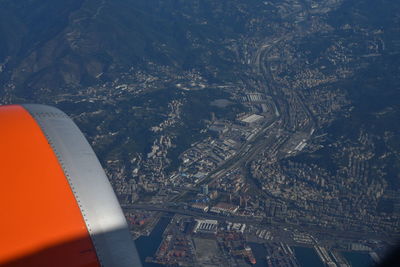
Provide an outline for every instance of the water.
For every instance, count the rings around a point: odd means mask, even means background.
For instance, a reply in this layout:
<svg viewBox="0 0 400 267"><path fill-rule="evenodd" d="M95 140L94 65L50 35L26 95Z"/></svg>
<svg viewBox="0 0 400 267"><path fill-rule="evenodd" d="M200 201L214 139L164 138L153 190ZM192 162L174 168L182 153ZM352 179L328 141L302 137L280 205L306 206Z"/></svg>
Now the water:
<svg viewBox="0 0 400 267"><path fill-rule="evenodd" d="M366 267L373 266L374 263L372 259L369 255L368 253L362 252L343 252L342 254L350 264L353 267Z"/></svg>
<svg viewBox="0 0 400 267"><path fill-rule="evenodd" d="M267 266L266 255L266 250L263 245L256 243L249 243L249 244L256 259L256 264L251 266L262 267L263 267Z"/></svg>
<svg viewBox="0 0 400 267"><path fill-rule="evenodd" d="M315 267L324 267L323 263L316 252L313 248L303 247L293 247L296 257L299 262L301 266L306 267L312 266Z"/></svg>
<svg viewBox="0 0 400 267"><path fill-rule="evenodd" d="M154 228L149 236L142 236L138 238L135 242L143 267L160 267L164 265L153 263L146 263L145 261L146 257L150 257L154 255L158 248L162 240L162 235L168 224L170 223L171 219L170 217L162 217Z"/></svg>
<svg viewBox="0 0 400 267"><path fill-rule="evenodd" d="M162 267L163 265L152 263L146 263L145 261L146 257L150 257L154 255L162 240L162 235L167 226L171 221L171 217L162 217L154 228L149 236L142 236L135 241L138 252L143 265L143 267ZM307 267L311 266L316 267L325 267L313 248L303 247L293 247L297 259L302 267ZM352 267L367 267L372 266L373 262L368 253L356 252L344 252L343 255ZM255 243L249 243L257 262L254 266L259 267L263 267L267 266L266 255L266 251L263 245Z"/></svg>

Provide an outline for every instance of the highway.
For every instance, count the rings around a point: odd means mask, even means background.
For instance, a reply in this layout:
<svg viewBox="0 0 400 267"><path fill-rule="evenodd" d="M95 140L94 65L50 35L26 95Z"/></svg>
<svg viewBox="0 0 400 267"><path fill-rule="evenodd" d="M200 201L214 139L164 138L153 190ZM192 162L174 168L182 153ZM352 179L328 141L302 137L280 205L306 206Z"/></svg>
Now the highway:
<svg viewBox="0 0 400 267"><path fill-rule="evenodd" d="M248 171L251 162L264 151L268 151L269 155L274 156L276 161L288 155L280 150L291 138L295 133L305 131L315 128L316 123L313 115L303 102L301 97L298 92L284 91L284 88L276 82L271 70L271 66L268 60L268 53L272 51L275 47L281 47L287 42L295 38L295 34L287 34L277 38L266 40L259 47L252 60L254 75L259 81L261 92L274 103L277 115L275 120L266 122L261 126L261 130L256 133L254 137L244 143L235 155L211 172L198 183L197 188L205 184L209 184L233 170L242 168L246 179L253 188L261 195L268 197L272 197L261 190L256 184L253 178ZM292 124L291 115L301 112L307 115L307 119L310 123L301 127ZM298 103L302 110L292 110L287 100L289 94L292 99ZM171 201L179 201L191 190L183 190L179 195L174 197Z"/></svg>
<svg viewBox="0 0 400 267"><path fill-rule="evenodd" d="M202 218L212 219L216 220L225 221L227 220L231 222L251 224L260 224L261 220L260 219L237 216L227 216L209 213L201 212L183 208L172 207L168 207L160 205L154 206L156 205L140 204L136 204L134 205L126 206L122 206L125 212L134 212L138 210L142 210L155 211L171 213L190 216Z"/></svg>
<svg viewBox="0 0 400 267"><path fill-rule="evenodd" d="M123 208L124 212L131 212L135 213L139 210L153 211L169 213L191 216L198 218L214 219L220 221L228 221L236 223L245 223L263 229L268 228L273 231L281 231L283 230L288 231L295 230L310 233L314 235L320 236L323 238L331 236L335 240L341 239L346 240L368 239L375 240L379 240L398 239L400 235L394 236L393 235L389 236L383 233L365 233L351 230L351 231L332 229L326 229L309 225L303 225L293 224L281 221L275 221L267 224L259 219L252 217L228 216L196 211L190 209L186 209L182 207L178 207L173 203L165 203L167 204L159 205L142 204L124 205Z"/></svg>
<svg viewBox="0 0 400 267"><path fill-rule="evenodd" d="M241 169L247 183L252 188L251 192L266 199L271 199L287 203L291 201L279 196L275 196L262 190L259 179L253 177L251 166L252 162L264 153L268 155L270 162L278 161L293 154L287 154L288 148L294 151L293 140L297 140L296 136L304 134L305 143L311 138L314 130L318 128L318 122L309 107L301 90L294 90L289 83L285 84L280 78L277 69L286 70L290 68L290 62L296 62L297 59L285 58L285 47L287 43L312 33L313 29L306 30L300 27L291 32L278 37L267 39L260 43L251 60L253 77L244 77L243 81L246 86L250 88L257 86L258 93L262 93L267 98L272 101L275 112L275 117L261 125L260 130L249 140L245 142L237 151L235 155L213 170L192 189L179 188L180 194L172 198L169 203L157 205L137 204L124 207L125 211L145 210L178 214L196 217L249 224L261 228L269 228L281 233L287 229L302 231L323 238L334 240L387 240L392 238L383 233L366 233L361 231L329 229L321 224L306 224L306 218L296 218L300 223L288 223L276 217L269 223L249 217L233 216L227 216L196 211L184 208L184 204L176 205L187 193L195 191L201 192L200 186L211 183L235 170ZM302 1L305 7L306 16L309 16L306 1ZM344 229L347 225L338 225ZM348 219L344 215L342 219ZM314 213L310 211L307 215Z"/></svg>

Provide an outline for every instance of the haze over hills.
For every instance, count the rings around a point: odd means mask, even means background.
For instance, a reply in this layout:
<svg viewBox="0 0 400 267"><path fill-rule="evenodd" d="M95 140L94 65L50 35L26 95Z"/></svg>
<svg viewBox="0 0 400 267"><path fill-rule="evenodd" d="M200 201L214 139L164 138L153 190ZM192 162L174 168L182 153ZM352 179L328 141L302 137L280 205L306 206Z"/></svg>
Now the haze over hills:
<svg viewBox="0 0 400 267"><path fill-rule="evenodd" d="M238 36L243 28L244 19L236 16L233 4L226 3L198 2L198 8L192 9L192 5L177 1L90 1L77 0L73 1L49 1L45 2L29 1L2 1L2 49L0 60L9 69L8 78L16 83L18 87L32 88L37 90L44 87L51 88L92 84L114 76L125 69L138 66L144 67L145 63L149 61L181 69L189 69L195 66L205 68L208 63L214 62L228 66L229 58L222 55L224 48L220 46L226 38ZM215 7L219 8L221 12L228 12L229 8L234 9L229 16L218 16ZM210 14L208 10L215 10L217 14Z"/></svg>
<svg viewBox="0 0 400 267"><path fill-rule="evenodd" d="M219 196L207 203L210 207L220 202L237 204L243 213L248 212L260 219L250 237L267 225L279 225L305 232L319 237L324 247L346 249L350 246L340 238L344 236L352 237L350 243L364 235L361 243L375 249L372 239L377 238L386 242L399 232L400 200L400 104L400 2L384 0L275 0L269 1L161 0L75 0L67 1L41 0L0 0L0 100L2 104L35 102L57 106L72 116L87 136L99 156L122 203L128 207L150 203L178 204L187 207L194 201L202 201L201 189L205 184ZM139 236L143 229L132 226ZM338 243L331 241L340 236Z"/></svg>

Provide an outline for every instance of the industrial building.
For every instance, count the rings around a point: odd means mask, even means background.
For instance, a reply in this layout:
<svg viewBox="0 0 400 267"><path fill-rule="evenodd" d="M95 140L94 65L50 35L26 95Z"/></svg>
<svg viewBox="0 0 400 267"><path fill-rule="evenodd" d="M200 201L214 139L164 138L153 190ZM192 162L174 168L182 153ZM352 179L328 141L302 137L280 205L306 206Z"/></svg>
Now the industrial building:
<svg viewBox="0 0 400 267"><path fill-rule="evenodd" d="M207 212L209 210L209 206L207 204L203 203L195 203L191 205L191 208L197 211Z"/></svg>
<svg viewBox="0 0 400 267"><path fill-rule="evenodd" d="M218 204L212 207L210 211L216 213L227 213L232 214L236 213L239 208L239 206L226 203L218 203Z"/></svg>
<svg viewBox="0 0 400 267"><path fill-rule="evenodd" d="M238 119L238 122L243 125L248 126L254 126L259 123L263 121L265 117L257 114L250 114L252 115L247 115Z"/></svg>
<svg viewBox="0 0 400 267"><path fill-rule="evenodd" d="M204 220L196 219L196 224L194 228L194 233L211 233L216 234L218 225L218 221L216 220Z"/></svg>

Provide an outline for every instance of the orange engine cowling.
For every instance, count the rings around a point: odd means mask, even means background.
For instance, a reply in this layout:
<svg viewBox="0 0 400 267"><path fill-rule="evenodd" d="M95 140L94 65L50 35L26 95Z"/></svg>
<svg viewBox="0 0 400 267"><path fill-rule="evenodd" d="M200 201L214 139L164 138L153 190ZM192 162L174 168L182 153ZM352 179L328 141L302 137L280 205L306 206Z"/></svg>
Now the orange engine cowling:
<svg viewBox="0 0 400 267"><path fill-rule="evenodd" d="M90 146L78 128L67 115L56 108L42 105L10 105L0 107L0 266L141 266L137 252L128 230L124 216L107 178L98 160Z"/></svg>

